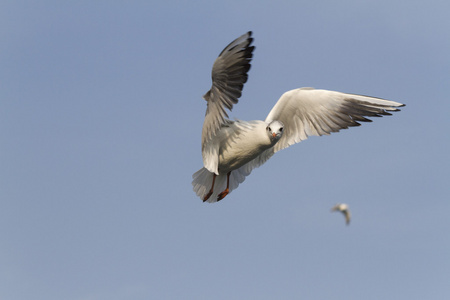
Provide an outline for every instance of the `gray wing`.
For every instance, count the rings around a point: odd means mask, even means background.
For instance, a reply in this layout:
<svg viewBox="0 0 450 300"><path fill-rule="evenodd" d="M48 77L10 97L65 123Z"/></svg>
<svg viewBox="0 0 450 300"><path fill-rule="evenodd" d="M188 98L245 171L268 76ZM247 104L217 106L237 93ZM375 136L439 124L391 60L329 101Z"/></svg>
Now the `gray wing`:
<svg viewBox="0 0 450 300"><path fill-rule="evenodd" d="M247 74L250 68L250 63L254 46L250 46L253 40L251 30L232 42L223 50L215 61L212 70L212 87L203 97L207 102L207 108L202 133L202 151L206 143L214 137L222 125L226 123L228 115L225 109L232 110L233 104L237 103L238 99L241 95L244 84L248 78Z"/></svg>
<svg viewBox="0 0 450 300"><path fill-rule="evenodd" d="M391 115L390 112L399 111L398 107L404 106L404 104L388 100L366 96L323 90L317 90L310 88L301 88L286 92L281 97L266 118L266 122L270 122L276 120L283 122L284 126L283 136L273 148L273 153L306 139L310 136L315 136L328 135L332 132L337 132L343 129L354 126L360 126L360 122L371 122L367 117L380 117L384 115Z"/></svg>

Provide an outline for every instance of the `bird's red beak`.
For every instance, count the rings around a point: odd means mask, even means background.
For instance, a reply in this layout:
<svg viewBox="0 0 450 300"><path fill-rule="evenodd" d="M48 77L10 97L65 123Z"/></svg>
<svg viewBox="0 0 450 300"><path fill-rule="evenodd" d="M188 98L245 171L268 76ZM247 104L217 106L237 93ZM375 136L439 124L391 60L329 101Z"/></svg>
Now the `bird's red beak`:
<svg viewBox="0 0 450 300"><path fill-rule="evenodd" d="M273 138L277 137L276 136L276 133L272 133Z"/></svg>

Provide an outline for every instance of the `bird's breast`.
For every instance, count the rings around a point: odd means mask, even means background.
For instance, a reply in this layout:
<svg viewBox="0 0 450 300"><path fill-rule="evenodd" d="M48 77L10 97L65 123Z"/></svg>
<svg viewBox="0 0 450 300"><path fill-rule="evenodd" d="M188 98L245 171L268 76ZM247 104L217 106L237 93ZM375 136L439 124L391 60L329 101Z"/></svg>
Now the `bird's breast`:
<svg viewBox="0 0 450 300"><path fill-rule="evenodd" d="M226 129L225 134L226 137L221 140L219 154L219 174L225 174L233 170L237 169L259 156L265 150L273 146L271 141L266 132L266 123L262 121L253 121L246 123L244 127L240 124L234 124L233 127Z"/></svg>

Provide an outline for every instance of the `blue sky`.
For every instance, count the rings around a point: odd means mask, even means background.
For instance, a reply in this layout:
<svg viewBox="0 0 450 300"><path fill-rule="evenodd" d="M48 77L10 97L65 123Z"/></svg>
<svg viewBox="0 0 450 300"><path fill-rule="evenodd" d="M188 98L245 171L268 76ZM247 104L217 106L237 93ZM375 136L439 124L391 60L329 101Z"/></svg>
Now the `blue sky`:
<svg viewBox="0 0 450 300"><path fill-rule="evenodd" d="M448 1L233 1L147 1L121 2L101 1L43 1L37 2L5 1L0 4L0 128L0 299L111 300L136 299L444 299L450 298L449 179L450 51ZM241 186L218 204L203 203L192 191L191 175L202 166L200 138L206 103L201 97L209 88L212 62L229 42L250 29L254 32L256 50L243 95L230 116L245 120L264 119L281 94L290 89L307 86L380 97L408 104L399 113L325 137L314 137L280 152L251 174ZM337 202L349 203L354 218L347 227L342 216L329 210Z"/></svg>

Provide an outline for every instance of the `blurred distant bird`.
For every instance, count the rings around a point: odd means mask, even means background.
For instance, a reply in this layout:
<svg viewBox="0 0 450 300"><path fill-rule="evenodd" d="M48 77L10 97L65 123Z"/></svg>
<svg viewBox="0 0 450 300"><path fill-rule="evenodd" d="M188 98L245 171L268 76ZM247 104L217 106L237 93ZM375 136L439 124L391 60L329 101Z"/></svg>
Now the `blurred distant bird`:
<svg viewBox="0 0 450 300"><path fill-rule="evenodd" d="M332 213L334 211L338 211L342 212L345 217L346 221L346 224L349 225L351 217L351 212L350 214L349 208L347 204L341 203L343 204L337 204L331 209Z"/></svg>
<svg viewBox="0 0 450 300"><path fill-rule="evenodd" d="M212 88L202 97L208 102L202 132L202 154L204 167L194 174L192 183L194 192L204 201L213 202L219 201L244 181L254 168L259 167L278 151L305 140L310 136L328 135L353 126L359 126L361 122L371 122L367 117L379 117L397 111L403 104L397 102L366 96L309 88L294 89L284 93L269 113L265 120L244 121L240 120L229 120L226 109L231 110L241 96L244 84L247 80L254 49L252 45L252 32L248 32L230 43L219 55L212 66Z"/></svg>

